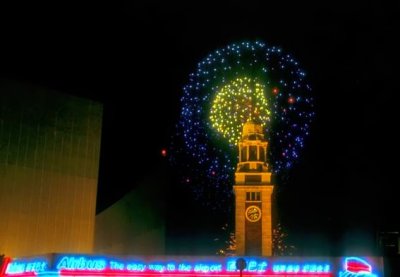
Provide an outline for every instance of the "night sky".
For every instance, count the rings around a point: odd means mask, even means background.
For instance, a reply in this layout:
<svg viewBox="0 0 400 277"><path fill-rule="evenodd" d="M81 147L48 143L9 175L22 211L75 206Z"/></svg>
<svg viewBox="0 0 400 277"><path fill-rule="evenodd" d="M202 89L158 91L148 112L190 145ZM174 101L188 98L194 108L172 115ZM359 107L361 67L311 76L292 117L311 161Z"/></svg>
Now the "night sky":
<svg viewBox="0 0 400 277"><path fill-rule="evenodd" d="M258 39L281 48L295 56L307 73L316 99L316 117L301 157L289 174L284 185L277 184L275 210L277 219L288 233L290 242L296 246L299 254L338 254L348 251L345 245L353 245L355 250L371 252L376 232L380 230L399 230L397 180L398 136L397 123L398 103L395 96L399 91L399 34L400 7L381 4L377 1L359 4L306 4L282 2L266 4L262 1L232 1L228 4L206 4L199 1L189 4L128 1L105 5L98 3L91 5L73 4L10 6L1 9L2 27L1 80L27 83L99 101L104 104L103 130L99 180L98 213L133 189L144 184L165 192L167 232L172 241L194 237L201 243L210 241L225 223L233 224L232 219L218 212L210 213L199 203L192 200L190 191L178 183L179 170L170 167L167 159L161 156L161 149L168 149L179 115L179 102L183 86L199 60L212 51L233 42Z"/></svg>

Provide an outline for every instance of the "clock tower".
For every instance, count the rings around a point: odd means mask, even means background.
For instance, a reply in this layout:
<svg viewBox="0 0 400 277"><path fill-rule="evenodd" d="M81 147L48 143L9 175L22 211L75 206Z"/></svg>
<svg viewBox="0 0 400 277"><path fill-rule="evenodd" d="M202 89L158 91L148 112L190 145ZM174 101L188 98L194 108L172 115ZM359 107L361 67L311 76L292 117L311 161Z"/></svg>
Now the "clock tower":
<svg viewBox="0 0 400 277"><path fill-rule="evenodd" d="M235 231L237 247L236 254L239 255L262 256L272 256L272 227L271 198L274 186L271 183L271 174L266 161L268 142L265 140L262 126L252 121L244 123L242 137L238 144L239 150L239 160L235 174L235 183L234 187L236 211L235 212Z"/></svg>

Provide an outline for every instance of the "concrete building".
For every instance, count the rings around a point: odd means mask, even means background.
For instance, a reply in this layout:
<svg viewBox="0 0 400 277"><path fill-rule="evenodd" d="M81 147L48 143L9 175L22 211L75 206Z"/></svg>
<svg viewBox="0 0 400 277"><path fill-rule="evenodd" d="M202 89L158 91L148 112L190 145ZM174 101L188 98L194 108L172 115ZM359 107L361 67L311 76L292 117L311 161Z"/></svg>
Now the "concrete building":
<svg viewBox="0 0 400 277"><path fill-rule="evenodd" d="M96 217L95 240L94 253L99 253L119 255L161 255L165 254L165 206L164 202L165 192L159 184L163 184L163 181L156 177L164 175L159 172L154 172L156 176L152 176L145 180L141 180L139 185L121 199L100 213Z"/></svg>
<svg viewBox="0 0 400 277"><path fill-rule="evenodd" d="M98 179L100 143L102 120L102 105L89 100L82 99L30 86L2 82L0 86L0 207L1 214L0 225L0 253L13 257L55 252L68 252L89 253L93 250L96 198Z"/></svg>

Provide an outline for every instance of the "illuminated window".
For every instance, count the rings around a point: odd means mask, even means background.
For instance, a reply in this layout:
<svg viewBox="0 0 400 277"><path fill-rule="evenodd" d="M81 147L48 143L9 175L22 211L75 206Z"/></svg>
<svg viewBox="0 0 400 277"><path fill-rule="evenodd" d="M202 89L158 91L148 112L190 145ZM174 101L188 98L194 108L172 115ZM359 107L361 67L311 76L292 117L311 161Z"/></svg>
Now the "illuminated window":
<svg viewBox="0 0 400 277"><path fill-rule="evenodd" d="M247 161L247 147L243 147L241 151L241 161Z"/></svg>
<svg viewBox="0 0 400 277"><path fill-rule="evenodd" d="M250 146L249 149L249 160L252 161L257 161L257 146Z"/></svg>
<svg viewBox="0 0 400 277"><path fill-rule="evenodd" d="M264 147L263 149L263 147L259 147L260 155L259 159L260 161L264 161L265 157Z"/></svg>
<svg viewBox="0 0 400 277"><path fill-rule="evenodd" d="M261 201L261 192L246 192L246 201Z"/></svg>

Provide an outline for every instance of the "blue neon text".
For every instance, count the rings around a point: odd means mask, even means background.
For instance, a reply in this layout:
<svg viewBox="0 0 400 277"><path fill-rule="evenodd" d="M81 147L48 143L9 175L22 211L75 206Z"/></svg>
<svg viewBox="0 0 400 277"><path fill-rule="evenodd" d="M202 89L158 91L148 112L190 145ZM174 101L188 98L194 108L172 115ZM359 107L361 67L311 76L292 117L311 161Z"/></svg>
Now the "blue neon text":
<svg viewBox="0 0 400 277"><path fill-rule="evenodd" d="M6 270L6 274L15 274L33 272L41 272L46 270L47 268L47 262L45 261L36 261L24 262L14 261L8 265Z"/></svg>
<svg viewBox="0 0 400 277"><path fill-rule="evenodd" d="M58 271L59 270L65 269L70 270L104 270L106 267L107 262L103 259L90 259L83 257L63 257L58 263L56 267Z"/></svg>
<svg viewBox="0 0 400 277"><path fill-rule="evenodd" d="M328 264L274 264L272 268L273 272L276 273L300 273L298 272L305 273L329 273L330 271L330 265Z"/></svg>
<svg viewBox="0 0 400 277"><path fill-rule="evenodd" d="M258 260L250 259L248 260L247 261L247 265L246 269L243 270L243 272L257 272L262 273L266 271L267 269L267 262L264 260ZM227 265L226 270L230 272L237 271L236 264L236 258L235 260L231 260L227 262Z"/></svg>

